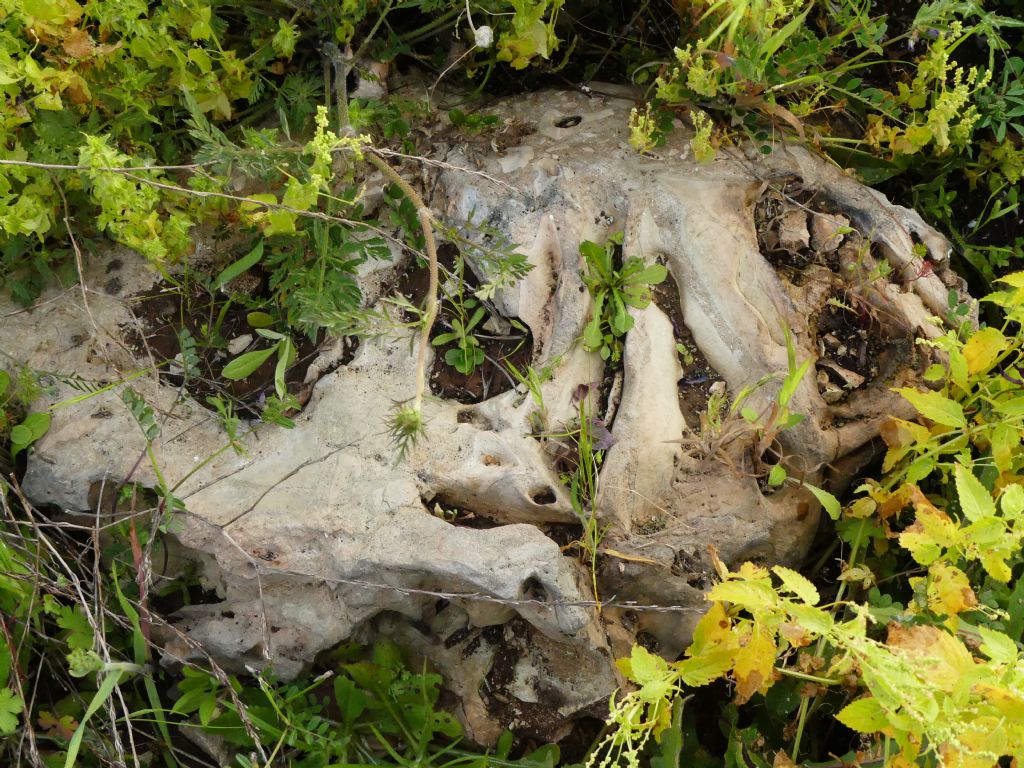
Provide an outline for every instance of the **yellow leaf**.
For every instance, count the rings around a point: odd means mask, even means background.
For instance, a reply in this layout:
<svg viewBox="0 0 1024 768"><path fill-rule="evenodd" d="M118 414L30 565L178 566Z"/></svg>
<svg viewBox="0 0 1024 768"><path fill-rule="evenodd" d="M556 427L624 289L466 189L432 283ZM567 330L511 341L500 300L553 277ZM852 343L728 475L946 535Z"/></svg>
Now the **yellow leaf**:
<svg viewBox="0 0 1024 768"><path fill-rule="evenodd" d="M931 435L929 430L922 425L894 417L889 415L880 425L879 433L883 440L889 448L902 448L917 443L922 444L928 442Z"/></svg>
<svg viewBox="0 0 1024 768"><path fill-rule="evenodd" d="M937 561L929 567L929 575L927 587L927 597L930 610L939 616L954 616L964 611L975 609L979 603L965 573L955 566Z"/></svg>
<svg viewBox="0 0 1024 768"><path fill-rule="evenodd" d="M780 598L767 578L760 581L732 581L716 584L707 594L707 599L717 601L725 601L739 605L752 611L767 610L775 608Z"/></svg>
<svg viewBox="0 0 1024 768"><path fill-rule="evenodd" d="M797 604L791 604L786 607L794 621L807 630L817 635L822 635L830 631L834 625L834 619L830 613L817 607Z"/></svg>
<svg viewBox="0 0 1024 768"><path fill-rule="evenodd" d="M989 370L996 361L1001 353L1008 347L1009 343L998 328L988 327L976 331L965 345L963 351L969 374L983 373Z"/></svg>
<svg viewBox="0 0 1024 768"><path fill-rule="evenodd" d="M732 622L726 612L724 605L716 601L700 620L694 630L692 642L687 651L687 655L698 656L720 646L736 646L736 637L732 632Z"/></svg>
<svg viewBox="0 0 1024 768"><path fill-rule="evenodd" d="M999 472L1008 472L1011 468L1015 453L1020 445L1021 437L1020 430L1004 422L995 424L990 436L992 458Z"/></svg>
<svg viewBox="0 0 1024 768"><path fill-rule="evenodd" d="M1002 583L1008 583L1012 576L1012 572L1006 561L1009 553L996 549L987 549L982 551L979 559L987 574L994 579Z"/></svg>
<svg viewBox="0 0 1024 768"><path fill-rule="evenodd" d="M733 672L736 684L736 696L735 701L737 705L745 703L756 693L766 693L774 681L774 667L777 649L772 632L759 621L755 621L745 644L736 652Z"/></svg>
<svg viewBox="0 0 1024 768"><path fill-rule="evenodd" d="M929 683L950 691L961 679L975 668L975 662L970 653L959 639L935 626L926 625L902 626L893 622L888 626L887 645L920 662L918 674Z"/></svg>
<svg viewBox="0 0 1024 768"><path fill-rule="evenodd" d="M916 561L923 565L929 565L946 549L959 543L961 539L960 530L952 520L945 513L934 506L918 491L915 500L916 519L899 537L900 544L909 551Z"/></svg>
<svg viewBox="0 0 1024 768"><path fill-rule="evenodd" d="M1019 722L1024 721L1024 696L1018 691L982 682L975 685L975 691L994 707L1007 717Z"/></svg>

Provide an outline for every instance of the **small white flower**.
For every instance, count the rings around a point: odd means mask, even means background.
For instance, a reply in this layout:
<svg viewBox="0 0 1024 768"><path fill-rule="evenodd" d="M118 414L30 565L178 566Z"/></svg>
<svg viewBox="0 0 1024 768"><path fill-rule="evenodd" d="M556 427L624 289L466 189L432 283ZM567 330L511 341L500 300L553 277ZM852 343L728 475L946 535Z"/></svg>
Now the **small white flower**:
<svg viewBox="0 0 1024 768"><path fill-rule="evenodd" d="M493 43L493 31L491 27L485 25L483 26L477 27L473 30L474 34L474 39L476 46L482 49L488 49Z"/></svg>

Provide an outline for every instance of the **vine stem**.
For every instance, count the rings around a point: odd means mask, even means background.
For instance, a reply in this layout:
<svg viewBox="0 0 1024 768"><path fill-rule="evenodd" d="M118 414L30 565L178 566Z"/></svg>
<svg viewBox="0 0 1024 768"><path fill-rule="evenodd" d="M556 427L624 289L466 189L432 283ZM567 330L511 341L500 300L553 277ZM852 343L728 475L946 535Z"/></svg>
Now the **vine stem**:
<svg viewBox="0 0 1024 768"><path fill-rule="evenodd" d="M382 158L372 151L368 151L365 157L391 181L397 185L416 207L417 215L424 238L426 254L428 258L429 283L421 329L417 357L417 375L416 390L413 402L413 410L420 412L426 384L426 355L429 344L429 336L437 314L437 296L439 284L437 250L433 227L433 216L420 195L401 175Z"/></svg>

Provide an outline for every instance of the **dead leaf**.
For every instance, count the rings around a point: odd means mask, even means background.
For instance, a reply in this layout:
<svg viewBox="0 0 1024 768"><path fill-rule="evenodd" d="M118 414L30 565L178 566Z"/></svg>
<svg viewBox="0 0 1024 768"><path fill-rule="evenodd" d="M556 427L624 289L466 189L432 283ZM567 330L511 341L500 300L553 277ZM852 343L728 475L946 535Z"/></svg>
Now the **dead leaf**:
<svg viewBox="0 0 1024 768"><path fill-rule="evenodd" d="M70 56L77 59L83 59L88 58L93 55L95 46L90 34L84 29L75 28L65 35L62 44L65 52Z"/></svg>

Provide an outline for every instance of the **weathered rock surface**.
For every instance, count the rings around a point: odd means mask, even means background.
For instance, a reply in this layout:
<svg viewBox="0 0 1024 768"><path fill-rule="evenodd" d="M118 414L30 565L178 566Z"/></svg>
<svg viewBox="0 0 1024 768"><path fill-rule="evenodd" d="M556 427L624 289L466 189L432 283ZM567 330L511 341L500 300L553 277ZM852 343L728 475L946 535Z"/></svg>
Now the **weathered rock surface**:
<svg viewBox="0 0 1024 768"><path fill-rule="evenodd" d="M532 331L535 367L552 371L541 389L547 428L558 432L577 419L580 386L605 381L610 394L591 400L616 440L603 461L596 514L607 531L597 577L603 597L679 607L675 612L592 610L589 571L549 536L556 526L579 523L546 441L534 436L536 402L517 389L472 406L428 400L428 439L397 464L383 424L394 403L413 395L415 348L407 339L365 339L351 362L321 377L294 430L258 426L246 458L225 449L224 433L212 413L149 373L130 382L157 413L163 431L154 446L156 461L188 509L173 524L173 539L195 560L222 602L189 607L177 617L178 626L231 668L270 663L283 675L295 674L319 652L349 638L387 633L429 657L449 679L473 739L490 743L504 725L550 739L580 713L599 714L618 680L613 661L640 632L669 656L684 647L709 583L709 542L727 563L748 559L795 564L803 555L818 522L818 504L797 481L768 490L762 469L781 459L792 477L842 488L864 458L883 418L904 408L889 387L913 379L926 362L914 352L914 338L936 334L931 315L944 313L949 286L959 285L946 267L947 244L912 212L899 208L798 147L779 147L768 159L727 150L705 167L691 159L681 130L655 155L639 156L626 145L629 102L545 92L500 105L496 112L528 129L520 144L496 155L487 142L451 147L432 204L443 220L485 222L520 244L534 268L517 286L499 291L494 302L504 315L521 319ZM72 289L20 314L1 307L0 349L35 368L115 383L149 363L126 348L123 329L136 322L113 277L133 292L154 281L131 254L113 253L93 257L85 294ZM155 482L142 435L115 389L54 410L53 427L33 451L24 485L32 500L83 512L95 483ZM592 308L582 278L580 240L600 241L623 230L623 256L665 263L678 290L679 306L634 310L636 324L626 339L621 378L614 384L598 354L584 351L578 340ZM708 363L702 386L734 395L770 376L745 402L757 412L769 413L787 366L786 329L792 330L797 360L815 360L789 407L808 418L778 435L762 457L755 431L725 411L719 429L682 389L695 386L676 344L686 335ZM829 203L827 223L787 211L790 250L806 246L835 255L835 269L815 263L796 275L777 268L759 250L753 210L764 190L794 179ZM848 370L849 346L819 321L838 302L863 321L851 331L873 358L867 375ZM492 521L494 528L469 528L446 522L431 511L438 500ZM57 381L51 403L80 394ZM187 645L170 638L168 656L188 656ZM876 268L883 259L892 266L895 283ZM388 285L375 274L366 286Z"/></svg>

